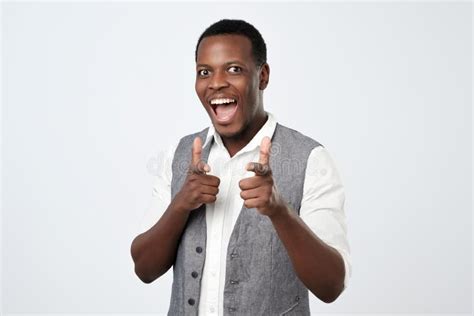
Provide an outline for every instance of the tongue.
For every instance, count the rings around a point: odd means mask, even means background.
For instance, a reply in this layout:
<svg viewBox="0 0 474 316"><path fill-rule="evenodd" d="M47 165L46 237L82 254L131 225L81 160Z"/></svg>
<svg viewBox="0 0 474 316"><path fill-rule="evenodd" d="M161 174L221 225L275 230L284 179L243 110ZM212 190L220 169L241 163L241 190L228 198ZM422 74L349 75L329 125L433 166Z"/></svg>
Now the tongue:
<svg viewBox="0 0 474 316"><path fill-rule="evenodd" d="M232 115L237 105L235 104L237 103L230 103L232 104L218 105L215 110L215 111L218 118L222 120L226 119Z"/></svg>

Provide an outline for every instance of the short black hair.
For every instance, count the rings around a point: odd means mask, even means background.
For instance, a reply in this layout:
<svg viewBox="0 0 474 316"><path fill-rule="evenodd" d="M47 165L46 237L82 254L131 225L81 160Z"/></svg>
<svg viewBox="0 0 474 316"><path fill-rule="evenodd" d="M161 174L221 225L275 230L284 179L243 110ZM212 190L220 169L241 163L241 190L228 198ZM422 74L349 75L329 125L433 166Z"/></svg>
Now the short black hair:
<svg viewBox="0 0 474 316"><path fill-rule="evenodd" d="M244 20L230 19L223 19L209 26L200 36L195 49L195 61L197 61L197 53L199 45L204 38L216 35L242 35L246 37L250 40L252 47L252 55L257 66L260 66L267 62L267 58L266 45L264 40L259 31L252 25Z"/></svg>

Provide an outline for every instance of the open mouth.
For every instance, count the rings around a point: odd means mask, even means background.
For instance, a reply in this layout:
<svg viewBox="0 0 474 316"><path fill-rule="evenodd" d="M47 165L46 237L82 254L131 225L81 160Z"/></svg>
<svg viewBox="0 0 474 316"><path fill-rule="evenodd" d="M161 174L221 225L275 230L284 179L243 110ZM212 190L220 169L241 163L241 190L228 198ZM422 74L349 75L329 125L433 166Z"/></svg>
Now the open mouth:
<svg viewBox="0 0 474 316"><path fill-rule="evenodd" d="M231 122L235 115L237 111L238 105L237 100L232 98L215 98L210 100L210 104L215 116L216 121L220 123L226 123Z"/></svg>

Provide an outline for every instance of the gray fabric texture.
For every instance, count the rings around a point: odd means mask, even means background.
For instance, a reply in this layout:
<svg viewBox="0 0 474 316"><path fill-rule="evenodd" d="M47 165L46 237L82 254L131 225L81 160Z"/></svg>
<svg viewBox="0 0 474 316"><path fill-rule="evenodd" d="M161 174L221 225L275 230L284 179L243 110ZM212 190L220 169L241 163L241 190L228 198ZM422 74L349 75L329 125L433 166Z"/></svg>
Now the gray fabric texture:
<svg viewBox="0 0 474 316"><path fill-rule="evenodd" d="M232 232L228 246L224 293L224 315L309 315L308 291L296 274L287 252L268 217L259 213L255 208L247 208L243 205ZM197 209L192 211L180 241L173 269L174 274L170 307L167 315L197 315L202 274L204 266L206 246L206 229L205 204ZM307 160L312 150L321 144L293 129L277 124L272 140L272 149L270 155L270 165L278 191L295 212L299 213L303 192L303 187ZM172 198L178 193L184 183L191 158L192 144L195 137L200 136L202 140L206 139L208 127L200 132L182 137L175 152L172 164L172 182L171 186ZM207 162L213 140L203 148L202 159Z"/></svg>

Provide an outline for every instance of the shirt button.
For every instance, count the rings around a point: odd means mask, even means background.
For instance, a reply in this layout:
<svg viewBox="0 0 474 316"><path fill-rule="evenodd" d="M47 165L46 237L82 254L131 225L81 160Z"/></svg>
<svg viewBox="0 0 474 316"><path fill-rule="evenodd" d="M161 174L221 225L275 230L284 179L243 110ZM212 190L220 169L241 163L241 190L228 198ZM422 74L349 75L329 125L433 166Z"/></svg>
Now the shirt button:
<svg viewBox="0 0 474 316"><path fill-rule="evenodd" d="M198 246L197 248L196 246L196 252L198 253L202 253L203 249L203 248Z"/></svg>
<svg viewBox="0 0 474 316"><path fill-rule="evenodd" d="M198 273L195 271L194 270L191 274L191 275L193 278L197 278L198 277Z"/></svg>
<svg viewBox="0 0 474 316"><path fill-rule="evenodd" d="M216 272L215 271L211 271L211 274L214 278L216 276Z"/></svg>
<svg viewBox="0 0 474 316"><path fill-rule="evenodd" d="M188 300L188 304L190 305L194 305L195 304L195 300L191 298Z"/></svg>
<svg viewBox="0 0 474 316"><path fill-rule="evenodd" d="M211 313L214 313L215 311L215 309L212 305L209 310L210 310Z"/></svg>

